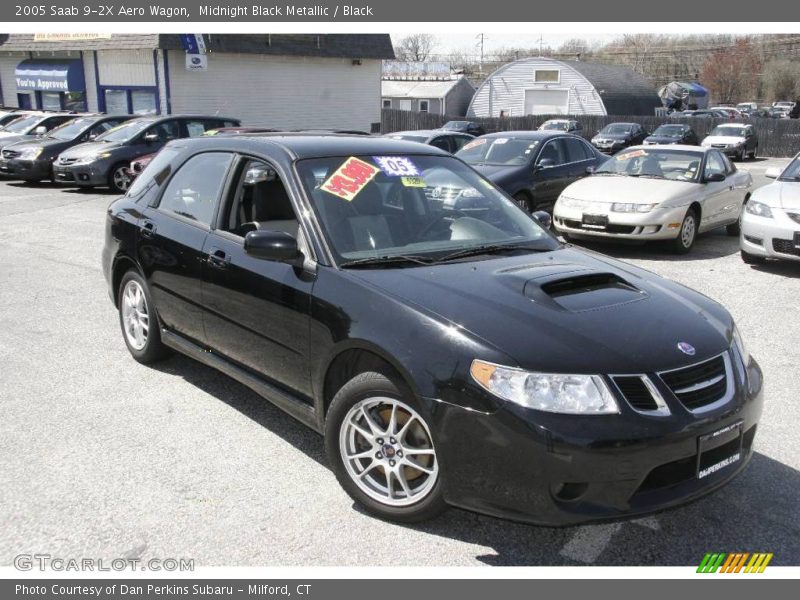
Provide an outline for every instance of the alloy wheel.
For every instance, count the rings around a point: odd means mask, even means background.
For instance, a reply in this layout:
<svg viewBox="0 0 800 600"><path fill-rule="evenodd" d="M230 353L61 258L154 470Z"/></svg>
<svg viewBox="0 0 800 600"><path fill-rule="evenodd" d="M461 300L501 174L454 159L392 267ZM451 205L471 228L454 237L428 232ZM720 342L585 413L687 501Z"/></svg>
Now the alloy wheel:
<svg viewBox="0 0 800 600"><path fill-rule="evenodd" d="M112 178L115 188L121 192L126 192L129 187L131 182L131 178L127 171L126 167L119 167L113 172Z"/></svg>
<svg viewBox="0 0 800 600"><path fill-rule="evenodd" d="M412 408L400 400L386 397L372 397L360 401L351 408L343 420L339 432L339 451L347 473L359 489L371 498L385 505L399 507L417 503L429 495L438 480L438 463L429 428L422 417Z"/></svg>
<svg viewBox="0 0 800 600"><path fill-rule="evenodd" d="M126 338L131 347L138 351L142 350L147 343L150 322L147 303L143 288L137 281L131 280L125 285L122 295L122 319Z"/></svg>

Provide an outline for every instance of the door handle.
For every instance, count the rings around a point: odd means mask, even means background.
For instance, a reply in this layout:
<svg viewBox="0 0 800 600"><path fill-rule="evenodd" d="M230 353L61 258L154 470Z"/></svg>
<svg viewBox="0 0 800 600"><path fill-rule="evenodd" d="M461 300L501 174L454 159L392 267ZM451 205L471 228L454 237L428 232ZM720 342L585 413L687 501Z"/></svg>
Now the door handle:
<svg viewBox="0 0 800 600"><path fill-rule="evenodd" d="M152 221L146 220L143 224L141 229L141 233L142 237L150 239L154 237L156 230L156 225Z"/></svg>
<svg viewBox="0 0 800 600"><path fill-rule="evenodd" d="M222 269L227 268L231 261L231 257L222 250L218 248L210 248L209 255L206 260L209 265L215 268Z"/></svg>

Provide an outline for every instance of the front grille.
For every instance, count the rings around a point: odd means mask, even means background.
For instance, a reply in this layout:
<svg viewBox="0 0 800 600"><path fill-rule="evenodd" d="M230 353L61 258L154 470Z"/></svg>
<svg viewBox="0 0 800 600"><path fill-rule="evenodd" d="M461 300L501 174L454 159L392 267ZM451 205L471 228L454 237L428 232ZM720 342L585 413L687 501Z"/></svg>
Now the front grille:
<svg viewBox="0 0 800 600"><path fill-rule="evenodd" d="M445 202L454 200L462 193L462 188L447 186L439 186L435 187L427 187L423 190L428 200Z"/></svg>
<svg viewBox="0 0 800 600"><path fill-rule="evenodd" d="M800 249L796 248L793 240L787 240L774 238L772 241L774 251L779 253L800 256Z"/></svg>
<svg viewBox="0 0 800 600"><path fill-rule="evenodd" d="M637 226L633 226L614 224L609 224L602 229L597 229L596 227L584 228L583 223L580 221L569 219L563 219L564 224L568 227L574 229L585 229L588 231L602 231L607 233L626 234L633 234Z"/></svg>
<svg viewBox="0 0 800 600"><path fill-rule="evenodd" d="M730 374L723 354L709 360L687 367L659 374L662 380L670 389L685 407L690 410L696 410L723 399L728 389Z"/></svg>
<svg viewBox="0 0 800 600"><path fill-rule="evenodd" d="M798 223L800 223L800 213L793 213L789 212L786 214L790 217L789 218Z"/></svg>
<svg viewBox="0 0 800 600"><path fill-rule="evenodd" d="M641 376L615 376L611 378L624 398L634 409L642 411L648 411L657 410L658 406L650 391Z"/></svg>
<svg viewBox="0 0 800 600"><path fill-rule="evenodd" d="M61 157L58 162L58 164L63 165L69 165L75 163L77 160L77 158L71 158Z"/></svg>
<svg viewBox="0 0 800 600"><path fill-rule="evenodd" d="M20 153L16 151L12 150L3 150L2 152L2 156L7 159L10 159L18 157Z"/></svg>

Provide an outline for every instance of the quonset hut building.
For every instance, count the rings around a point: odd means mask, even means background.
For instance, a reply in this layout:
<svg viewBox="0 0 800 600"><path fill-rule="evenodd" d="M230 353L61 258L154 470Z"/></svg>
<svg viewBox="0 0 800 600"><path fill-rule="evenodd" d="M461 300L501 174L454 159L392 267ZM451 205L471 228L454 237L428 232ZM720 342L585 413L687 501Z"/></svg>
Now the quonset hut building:
<svg viewBox="0 0 800 600"><path fill-rule="evenodd" d="M552 115L629 115L652 116L662 103L654 88L646 78L626 67L579 61L563 61L542 57L521 59L502 66L490 75L478 88L468 109L468 117L505 117L543 114Z"/></svg>

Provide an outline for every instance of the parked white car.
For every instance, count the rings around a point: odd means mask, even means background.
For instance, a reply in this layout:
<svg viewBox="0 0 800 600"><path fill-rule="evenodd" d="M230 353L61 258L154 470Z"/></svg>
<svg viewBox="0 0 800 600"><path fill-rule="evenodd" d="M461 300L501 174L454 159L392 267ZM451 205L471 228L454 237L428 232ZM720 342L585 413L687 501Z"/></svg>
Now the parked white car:
<svg viewBox="0 0 800 600"><path fill-rule="evenodd" d="M756 190L747 203L742 215L740 244L742 261L749 264L763 263L767 258L800 261L800 153L790 163L785 169L775 168L767 169L765 175L770 178L776 178L775 182Z"/></svg>
<svg viewBox="0 0 800 600"><path fill-rule="evenodd" d="M758 150L758 139L753 124L728 123L716 126L712 131L700 144L704 147L715 148L729 156L738 160L743 161L749 156L754 159Z"/></svg>
<svg viewBox="0 0 800 600"><path fill-rule="evenodd" d="M554 207L554 228L566 238L586 239L599 238L642 241L669 240L675 252L683 254L690 251L698 233L725 226L730 235L738 235L740 213L753 185L749 171L739 169L718 149L681 145L649 145L629 148L617 154L597 169L592 176L579 180L563 190Z"/></svg>

